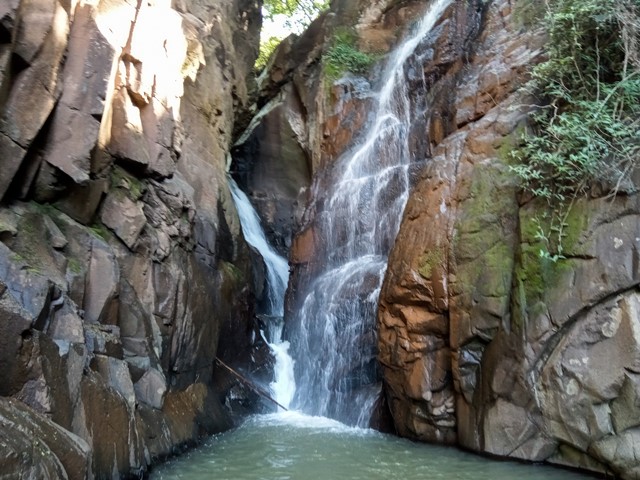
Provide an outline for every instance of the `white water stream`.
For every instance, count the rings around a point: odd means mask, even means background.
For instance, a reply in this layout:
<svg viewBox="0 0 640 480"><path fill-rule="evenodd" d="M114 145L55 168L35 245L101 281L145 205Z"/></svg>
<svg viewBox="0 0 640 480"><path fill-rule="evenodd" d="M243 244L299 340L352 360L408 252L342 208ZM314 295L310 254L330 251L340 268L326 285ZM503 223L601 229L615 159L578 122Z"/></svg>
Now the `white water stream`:
<svg viewBox="0 0 640 480"><path fill-rule="evenodd" d="M410 35L389 57L378 92L373 95L375 102L367 135L352 149L334 164L328 188L323 191L316 185L315 193L316 225L323 238L324 248L318 253L321 270L303 296L302 307L293 320L288 335L292 343L290 356L288 342L282 340L284 298L288 280L288 264L268 243L256 212L247 197L230 178L230 186L246 240L264 258L268 306L264 314L268 318L267 337L276 360L275 380L270 387L275 399L286 407L290 405L306 413L336 418L350 424L367 426L374 403L379 394L376 360L375 320L378 298L386 269L388 255L397 234L410 190L409 167L416 159L412 158L409 137L413 115L411 93L405 77L406 64L420 43L431 30L452 0L434 0L422 20Z"/></svg>
<svg viewBox="0 0 640 480"><path fill-rule="evenodd" d="M299 299L302 308L287 326L292 345L292 354L296 361L296 378L298 386L293 406L307 413L332 417L350 424L365 426L369 423L369 409L379 392L376 355L375 321L379 294L386 269L388 256L398 231L410 189L409 167L418 159L412 157L410 138L412 119L417 113L413 111L412 96L424 96L427 91L415 92L409 88L405 71L408 61L450 4L452 0L434 0L423 18L410 35L390 56L383 73L381 87L373 96L375 102L370 122L363 139L334 165L329 178L314 187L314 232L322 238L322 245L315 261L322 269Z"/></svg>
<svg viewBox="0 0 640 480"><path fill-rule="evenodd" d="M245 239L262 256L267 276L266 286L267 290L268 309L264 313L269 320L267 341L275 357L275 379L270 385L271 392L275 401L288 408L295 392L294 363L288 352L289 342L282 340L284 305L284 297L288 282L289 270L287 261L278 254L268 242L258 216L249 199L232 178L229 178L230 189L238 212Z"/></svg>

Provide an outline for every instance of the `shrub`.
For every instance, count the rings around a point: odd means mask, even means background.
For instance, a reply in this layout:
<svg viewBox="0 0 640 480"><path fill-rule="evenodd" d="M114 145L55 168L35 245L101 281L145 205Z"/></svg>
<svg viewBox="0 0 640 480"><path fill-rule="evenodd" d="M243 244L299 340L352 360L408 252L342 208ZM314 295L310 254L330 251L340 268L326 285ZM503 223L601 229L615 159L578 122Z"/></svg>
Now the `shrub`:
<svg viewBox="0 0 640 480"><path fill-rule="evenodd" d="M266 66L271 55L282 40L292 33L300 34L323 12L329 8L329 0L264 0L263 5L264 28L266 24L271 24L271 28L267 27L262 33L258 57L254 65L255 70L260 71ZM274 31L274 25L279 26L278 30Z"/></svg>
<svg viewBox="0 0 640 480"><path fill-rule="evenodd" d="M523 136L521 145L510 154L516 161L512 168L522 180L524 188L554 204L566 204L597 182L615 194L620 188L633 189L629 174L637 167L640 150L640 64L638 60L638 41L640 0L549 0L543 22L549 36L548 59L532 69L532 81L525 87L538 98L541 105L534 114L531 130Z"/></svg>
<svg viewBox="0 0 640 480"><path fill-rule="evenodd" d="M325 71L329 79L334 80L340 78L344 73L349 72L360 75L364 74L368 71L372 64L379 60L380 55L362 52L357 48L355 36L347 31L341 31L334 36L330 46L324 56Z"/></svg>

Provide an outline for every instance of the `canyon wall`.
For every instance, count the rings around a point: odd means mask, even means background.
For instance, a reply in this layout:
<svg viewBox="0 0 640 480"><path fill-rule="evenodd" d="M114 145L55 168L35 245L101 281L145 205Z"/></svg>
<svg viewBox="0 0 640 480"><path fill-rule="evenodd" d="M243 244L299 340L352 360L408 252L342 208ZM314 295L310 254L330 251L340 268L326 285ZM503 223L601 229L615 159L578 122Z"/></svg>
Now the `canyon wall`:
<svg viewBox="0 0 640 480"><path fill-rule="evenodd" d="M117 478L141 475L152 461L231 424L230 407L248 408L254 399L215 365L216 356L234 365L257 369L247 363L260 348L253 319L253 293L250 257L227 184L226 169L237 113L246 107L261 22L259 3L248 0L153 0L7 0L0 5L0 386L0 472L22 478Z"/></svg>
<svg viewBox="0 0 640 480"><path fill-rule="evenodd" d="M509 166L509 150L516 144L535 101L520 90L528 70L539 58L544 45L542 34L527 23L516 2L493 1L485 9L482 28L461 69L454 63L432 88L427 132L434 154L413 190L391 258L379 304L379 341L386 391L396 428L401 435L420 440L453 443L475 451L535 461L544 461L632 478L640 476L635 445L640 434L638 408L640 342L637 305L640 274L637 258L640 238L639 195L622 191L611 197L594 188L587 197L577 198L562 221L561 239L564 258L552 259L542 254L548 246L539 231L553 213L545 202L521 194ZM464 27L464 7L458 6L445 23ZM455 47L455 35L447 44Z"/></svg>
<svg viewBox="0 0 640 480"><path fill-rule="evenodd" d="M638 434L638 291L638 194L622 191L610 198L596 188L586 197L576 200L564 222L562 237L564 258L553 260L539 253L547 248L538 231L552 213L545 203L523 194L509 168L509 153L527 124L534 102L522 89L532 65L544 58L545 35L520 1L454 2L405 68L409 82L425 103L424 113L413 118L412 143L418 161L414 170L415 183L390 260L380 299L377 340L385 394L375 420L385 419L383 406L387 402L397 434L418 440L459 445L478 452L533 461L543 461L631 478L640 476L635 446ZM388 53L427 6L429 2L338 2L302 36L283 43L262 80L263 110L241 143L236 145L238 177L251 192L273 239L283 250L291 244L292 277L288 294L288 320L300 309L299 295L315 277L319 252L329 247L314 225L315 202L333 162L358 139L367 120L370 93L375 87L379 66L362 75L346 74L334 81L325 74L326 53L336 32L346 27L356 34L357 47L364 52ZM278 210L280 194L261 179L281 174L267 164L275 158L288 162L286 210ZM285 143L273 140L276 134L288 137ZM288 145L276 152L269 145ZM260 149L269 149L263 161Z"/></svg>
<svg viewBox="0 0 640 480"><path fill-rule="evenodd" d="M228 166L257 207L268 235L281 253L290 253L292 273L287 300L287 319L300 308L300 296L320 269L318 252L329 247L316 227L316 199L334 162L362 136L380 72L380 62L362 74L326 75L326 54L336 33L348 28L358 49L385 58L430 4L422 0L338 1L303 34L284 41L254 86L251 72L258 45L259 3L248 0L91 0L7 0L0 9L0 472L34 478L115 478L141 475L151 462L232 424L232 413L255 410L255 399L215 364L216 357L266 378L270 361L254 324L253 306L264 285L253 251L245 244L227 184ZM405 67L416 113L411 130L413 189L389 263L380 299L376 331L362 335L368 361L378 358L383 389L374 422L415 440L453 444L494 455L555 463L638 479L637 445L640 440L639 228L639 195L622 191L610 199L596 189L572 205L562 236L565 257L556 261L541 256L540 224L548 213L548 206L521 193L509 168L509 153L527 122L532 100L520 90L531 66L543 56L544 37L514 0L454 1Z"/></svg>

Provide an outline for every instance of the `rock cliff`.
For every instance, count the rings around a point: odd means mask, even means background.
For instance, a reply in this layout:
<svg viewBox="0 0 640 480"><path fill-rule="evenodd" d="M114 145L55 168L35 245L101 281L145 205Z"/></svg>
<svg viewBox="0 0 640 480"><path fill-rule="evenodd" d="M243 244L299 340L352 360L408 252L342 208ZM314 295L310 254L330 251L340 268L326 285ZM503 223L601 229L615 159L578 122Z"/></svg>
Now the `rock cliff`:
<svg viewBox="0 0 640 480"><path fill-rule="evenodd" d="M184 0L168 1L98 0L85 2L54 0L8 0L0 5L0 400L0 434L0 468L4 475L34 478L115 478L141 475L153 459L169 454L207 434L230 426L229 405L249 401L245 392L215 367L216 355L229 363L248 362L256 338L252 312L253 296L249 250L243 240L225 174L237 112L245 107L261 22L258 3L247 0ZM38 448L26 448L36 437Z"/></svg>
<svg viewBox="0 0 640 480"><path fill-rule="evenodd" d="M380 66L372 65L367 73L333 79L326 71L326 55L336 33L348 29L358 50L384 57L429 5L425 0L338 0L302 35L284 41L255 85L249 85L260 25L259 2L248 0L65 0L9 0L0 5L0 431L0 472L36 478L113 478L141 475L152 461L231 424L230 410L251 407L252 397L215 365L215 357L263 374L268 362L253 320L253 302L260 297L264 281L243 238L226 180L227 167L250 196L279 252L290 255L292 274L287 300L289 319L320 266L318 253L329 248L316 224L322 206L314 202L329 180L327 172L364 129ZM361 335L366 364L377 358L381 370L368 372L385 386L375 419L380 426L389 410L395 432L417 440L455 444L483 453L553 463L640 479L636 448L640 440L639 195L623 191L611 199L596 191L574 203L564 223L564 258L555 262L540 256L539 226L548 207L520 193L506 159L530 113L531 100L520 90L531 66L543 56L545 40L514 0L453 2L405 68L416 112L409 135L414 157L413 187L380 294L376 331Z"/></svg>
<svg viewBox="0 0 640 480"><path fill-rule="evenodd" d="M566 258L554 261L538 254L544 247L537 230L549 213L547 204L520 195L508 165L508 154L531 110L531 100L520 90L529 67L539 59L544 45L542 35L526 24L516 2L496 1L488 3L472 50L456 52L455 38L446 43L459 58L468 57L461 69L454 62L433 86L426 129L434 154L412 192L389 264L379 310L379 346L388 400L399 434L422 440L455 443L476 451L536 461L545 461L619 475L624 478L639 478L638 464L633 445L638 434L637 403L639 347L637 301L640 272L638 268L638 195L624 192L608 199L594 190L589 197L576 200L564 222L563 242ZM465 30L464 7L459 5L446 21Z"/></svg>
<svg viewBox="0 0 640 480"><path fill-rule="evenodd" d="M488 2L453 2L406 71L424 101L423 114L415 116L411 140L416 156L428 159L416 167L415 183L389 263L379 303L377 344L386 397L397 433L417 440L455 444L488 454L555 463L636 479L640 475L634 445L637 439L638 344L638 195L626 191L608 199L595 190L572 205L563 234L564 258L555 262L540 256L539 224L549 214L547 205L523 195L509 169L508 154L528 120L532 101L522 90L531 66L543 58L545 39L520 1L497 0ZM292 277L288 294L289 319L300 308L299 295L314 277L319 252L329 247L316 227L314 204L331 164L352 144L367 117L369 87L376 82L376 67L364 76L346 75L334 82L323 73L324 56L335 32L348 25L362 51L387 52L424 8L426 2L334 2L331 11L300 38L285 41L262 80L265 108L236 149L238 175L253 194L276 242L291 246ZM257 179L280 174L263 162L255 144L267 149L266 159L278 157L298 166L289 169L286 209L278 221L278 191ZM275 134L288 137L284 144L272 140ZM288 145L274 153L271 145ZM292 172L305 172L293 179Z"/></svg>

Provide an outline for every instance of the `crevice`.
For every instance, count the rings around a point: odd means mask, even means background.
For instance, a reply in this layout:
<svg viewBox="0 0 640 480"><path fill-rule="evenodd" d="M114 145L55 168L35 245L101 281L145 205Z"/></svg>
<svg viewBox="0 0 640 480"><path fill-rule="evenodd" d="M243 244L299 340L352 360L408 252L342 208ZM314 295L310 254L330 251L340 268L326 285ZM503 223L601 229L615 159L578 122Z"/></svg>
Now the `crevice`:
<svg viewBox="0 0 640 480"><path fill-rule="evenodd" d="M546 342L545 346L533 363L532 367L529 374L533 385L537 383L541 372L561 341L572 328L592 310L599 306L614 300L616 297L638 291L639 281L624 289L618 290L603 297L583 307L566 321Z"/></svg>
<svg viewBox="0 0 640 480"><path fill-rule="evenodd" d="M12 35L8 28L0 22L0 44L8 44L12 43Z"/></svg>

